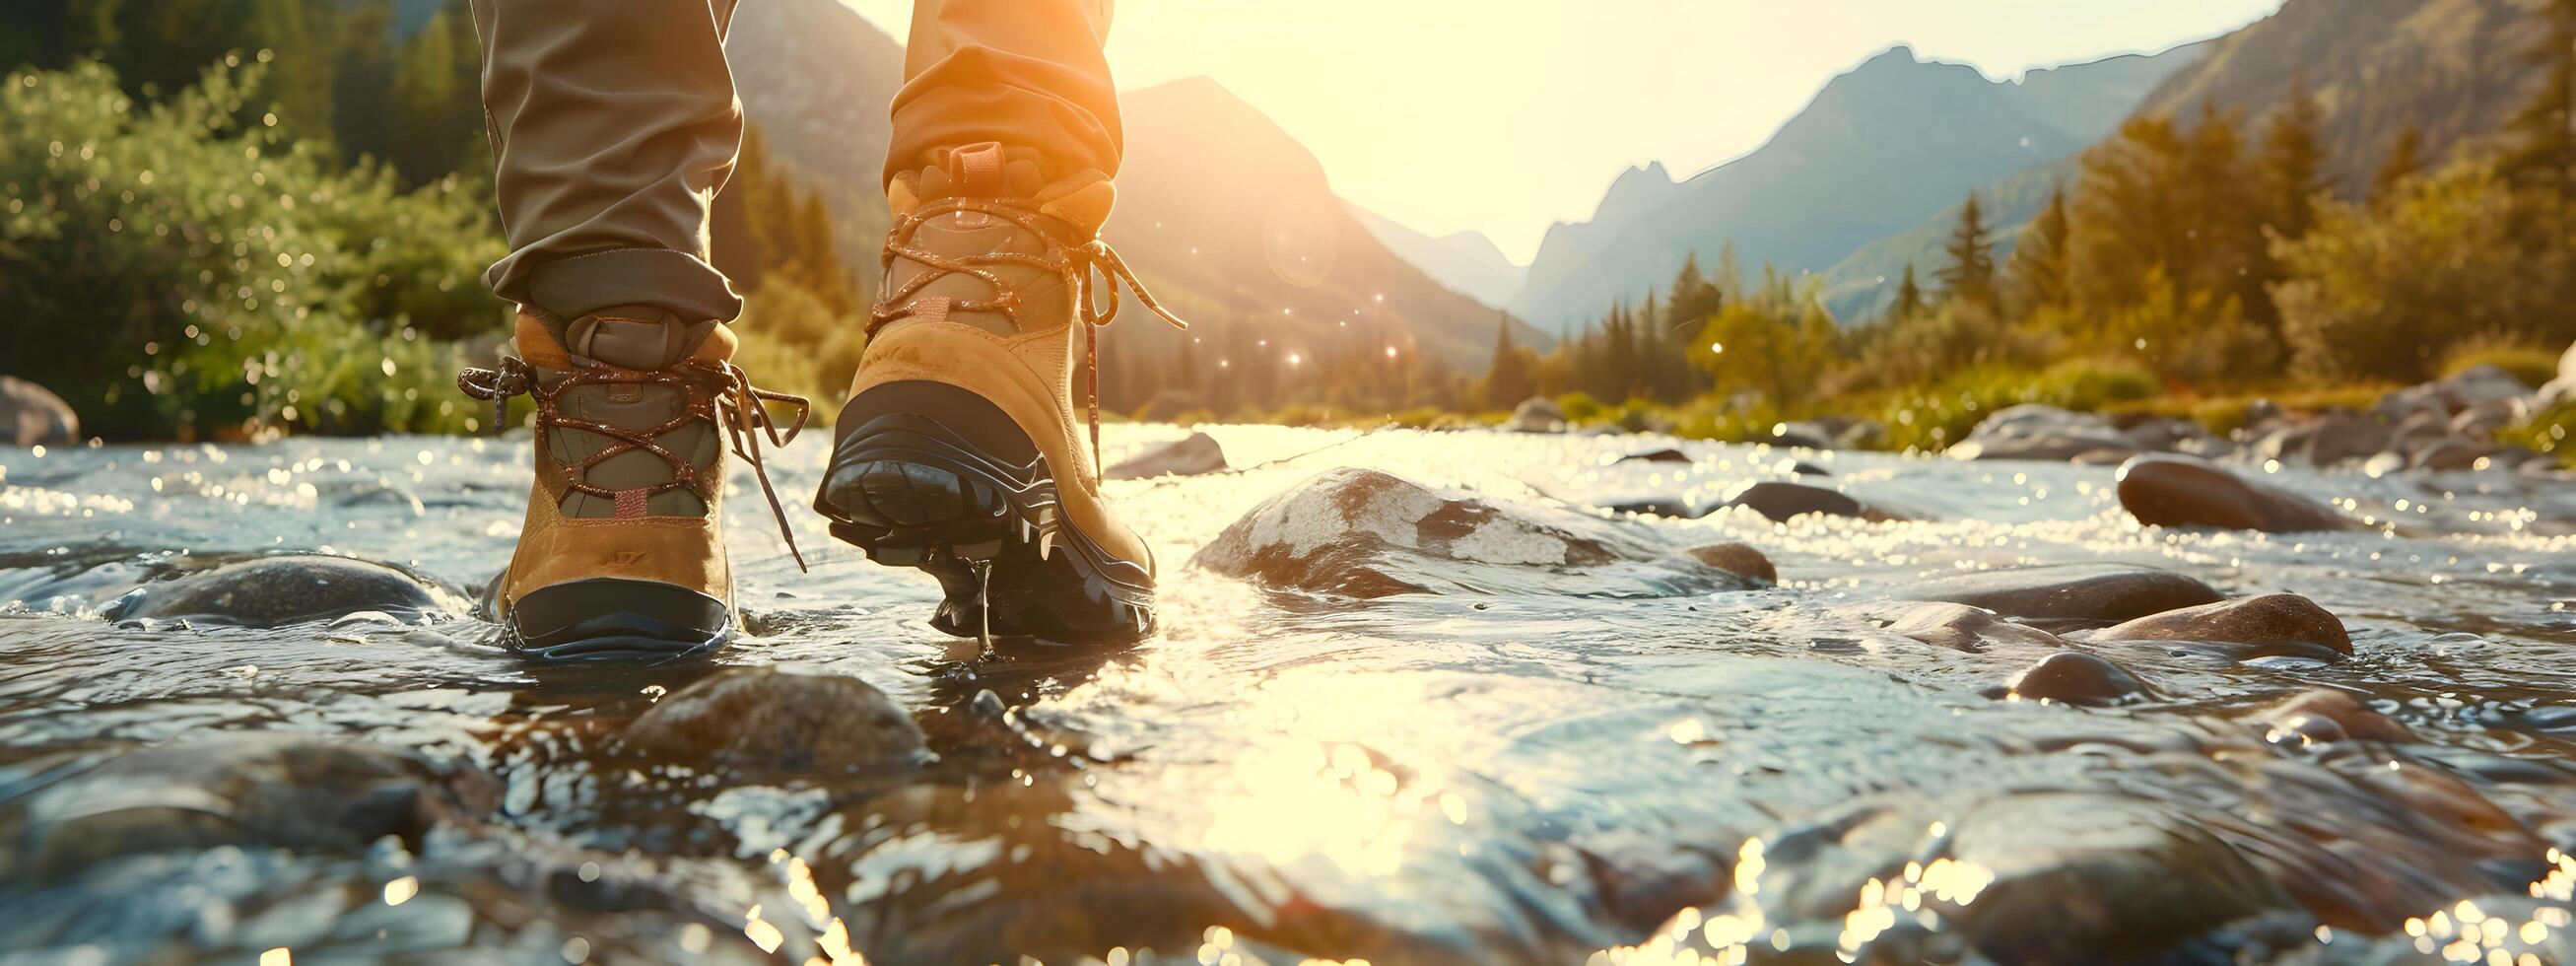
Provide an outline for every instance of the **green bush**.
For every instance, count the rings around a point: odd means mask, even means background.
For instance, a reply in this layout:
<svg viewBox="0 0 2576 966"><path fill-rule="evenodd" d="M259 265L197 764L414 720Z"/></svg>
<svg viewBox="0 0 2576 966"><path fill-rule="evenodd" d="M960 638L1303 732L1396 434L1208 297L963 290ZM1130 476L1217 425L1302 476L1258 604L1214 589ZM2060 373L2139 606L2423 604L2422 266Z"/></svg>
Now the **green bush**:
<svg viewBox="0 0 2576 966"><path fill-rule="evenodd" d="M2553 349L2527 339L2492 335L2470 337L2455 344L2444 357L2438 374L2446 378L2480 365L2494 365L2530 386L2537 387L2555 379L2564 347Z"/></svg>
<svg viewBox="0 0 2576 966"><path fill-rule="evenodd" d="M1998 410L2029 402L2080 411L2097 411L2114 403L2144 400L2157 395L2161 388L2154 376L2135 368L2074 360L2039 371L2007 366L1981 366L1965 369L1924 390L1900 393L1888 400L1879 418L1888 426L1887 449L1937 451L1963 439L1977 424Z"/></svg>
<svg viewBox="0 0 2576 966"><path fill-rule="evenodd" d="M101 436L157 437L274 432L458 431L484 410L455 391L456 339L501 331L506 311L477 286L474 272L502 252L483 201L450 180L407 193L380 167L345 168L320 144L288 142L277 132L275 114L255 106L262 69L230 59L207 70L199 84L150 106L134 103L101 65L11 74L0 85L0 327L0 337L21 350L7 368L57 391Z"/></svg>

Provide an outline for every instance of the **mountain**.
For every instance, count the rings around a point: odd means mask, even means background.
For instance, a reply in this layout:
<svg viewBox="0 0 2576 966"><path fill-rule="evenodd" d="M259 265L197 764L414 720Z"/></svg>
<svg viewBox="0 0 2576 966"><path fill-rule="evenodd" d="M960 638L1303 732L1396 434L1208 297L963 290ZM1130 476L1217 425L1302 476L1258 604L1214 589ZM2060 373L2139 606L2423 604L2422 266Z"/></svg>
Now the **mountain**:
<svg viewBox="0 0 2576 966"><path fill-rule="evenodd" d="M1397 255L1370 233L1331 190L1319 161L1274 122L1211 80L1199 76L1122 94L1127 149L1117 209L1104 234L1157 293L1202 329L1192 334L1208 342L1266 339L1269 358L1323 359L1364 339L1374 352L1386 345L1421 354L1456 369L1480 371L1491 350L1499 312L1446 287ZM1523 344L1548 342L1538 331L1519 326Z"/></svg>
<svg viewBox="0 0 2576 966"><path fill-rule="evenodd" d="M1486 235L1470 230L1433 238L1352 203L1347 209L1384 246L1443 285L1488 305L1500 306L1516 293L1524 277L1525 267L1512 263Z"/></svg>
<svg viewBox="0 0 2576 966"><path fill-rule="evenodd" d="M2288 0L2271 16L2209 43L2207 56L2167 78L2150 93L2138 110L2192 118L2206 101L2224 110L2242 110L2255 125L2281 104L2295 74L2313 92L2323 115L2321 139L2340 193L2350 196L2363 190L2405 128L2413 123L2423 136L2424 157L2438 160L2491 135L2535 92L2545 75L2522 59L2540 34L2533 19L2542 0Z"/></svg>
<svg viewBox="0 0 2576 966"><path fill-rule="evenodd" d="M737 7L727 41L728 59L747 118L769 140L772 156L785 162L803 189L820 192L834 217L837 243L853 271L863 278L875 274L878 248L890 223L881 189L881 168L890 136L889 103L902 81L903 48L838 0L762 0Z"/></svg>
<svg viewBox="0 0 2576 966"><path fill-rule="evenodd" d="M2288 0L2274 15L2197 46L2201 54L2178 68L2148 71L2158 77L2143 97L2113 110L2119 116L2163 114L2191 122L2205 103L2244 115L2250 137L2283 104L2295 73L2320 106L2321 136L2336 194L2357 198L2407 126L2420 131L2425 158L2438 160L2488 140L2545 79L2516 60L2529 43L2537 0ZM1873 317L1892 301L1895 280L1909 260L1927 274L1940 261L1940 245L1957 221L1955 202L1914 226L1869 243L1823 273L1827 306L1845 320ZM2081 167L2070 157L2016 173L1978 189L1987 217L2005 250L2058 185L2074 186ZM2024 87L2039 88L2043 71L2032 71Z"/></svg>
<svg viewBox="0 0 2576 966"><path fill-rule="evenodd" d="M1769 261L1788 273L1823 271L1875 240L1907 229L1960 200L1968 190L2040 164L2068 157L2110 132L2122 115L2170 72L2198 55L2195 46L2038 71L2020 81L1993 82L1969 66L1923 61L1900 45L1834 78L1761 148L1675 184L1660 164L1631 170L1616 180L1591 220L1551 227L1520 291L1508 304L1516 315L1564 332L1599 316L1615 299L1635 299L1668 280L1690 252L1712 255L1731 240L1747 267Z"/></svg>

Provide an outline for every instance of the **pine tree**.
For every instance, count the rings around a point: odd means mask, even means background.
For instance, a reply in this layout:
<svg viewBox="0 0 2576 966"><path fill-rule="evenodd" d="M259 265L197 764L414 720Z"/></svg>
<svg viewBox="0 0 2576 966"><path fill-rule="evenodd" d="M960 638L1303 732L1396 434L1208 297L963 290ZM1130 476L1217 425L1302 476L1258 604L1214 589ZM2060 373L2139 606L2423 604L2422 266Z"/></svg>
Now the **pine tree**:
<svg viewBox="0 0 2576 966"><path fill-rule="evenodd" d="M1935 274L1944 287L1944 298L1991 308L1995 300L1995 266L1990 235L1977 194L1971 191L1961 209L1959 221L1943 248L1949 263Z"/></svg>
<svg viewBox="0 0 2576 966"><path fill-rule="evenodd" d="M2285 102L2265 131L2260 170L2264 188L2271 196L2268 212L2272 229L2283 238L2296 239L2305 235L2314 222L2314 201L2317 193L2331 189L2331 182L2323 173L2324 157L2318 134L2322 124L2321 109L2307 87L2302 73L2294 73L2285 95Z"/></svg>
<svg viewBox="0 0 2576 966"><path fill-rule="evenodd" d="M1537 357L1533 351L1516 344L1511 333L1511 319L1506 314L1498 321L1498 335L1492 361L1482 387L1485 404L1489 409L1508 410L1537 393Z"/></svg>
<svg viewBox="0 0 2576 966"><path fill-rule="evenodd" d="M2411 120L2401 131L2390 151L2374 175L2371 196L2374 205L2383 203L2394 196L2394 192L2407 180L2419 173L2423 166L2423 136L2419 126Z"/></svg>
<svg viewBox="0 0 2576 966"><path fill-rule="evenodd" d="M2508 129L2517 143L2499 162L2498 169L2516 182L2541 191L2562 205L2576 181L2576 0L2548 0L2539 15L2542 25L2527 61L2545 68L2545 80L2537 94L2508 121Z"/></svg>
<svg viewBox="0 0 2576 966"><path fill-rule="evenodd" d="M2062 186L2053 192L2049 203L2021 234L2007 263L2006 274L2015 311L2023 314L2067 306L2070 297L2068 244L2070 228L2065 192Z"/></svg>
<svg viewBox="0 0 2576 966"><path fill-rule="evenodd" d="M1905 265L1898 287L1895 300L1890 309L1889 318L1890 322L1899 322L1919 317L1926 311L1927 306L1924 292L1918 281L1914 264L1910 261Z"/></svg>

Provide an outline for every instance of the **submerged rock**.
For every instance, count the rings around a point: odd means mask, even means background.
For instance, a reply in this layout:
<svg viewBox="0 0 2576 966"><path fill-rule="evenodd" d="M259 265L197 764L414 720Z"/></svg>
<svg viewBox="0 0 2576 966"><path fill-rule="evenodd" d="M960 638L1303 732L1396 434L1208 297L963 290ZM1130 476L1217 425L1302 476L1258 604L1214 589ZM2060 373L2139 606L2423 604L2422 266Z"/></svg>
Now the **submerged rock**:
<svg viewBox="0 0 2576 966"><path fill-rule="evenodd" d="M1746 507L1776 522L1785 522L1797 516L1819 514L1884 522L1904 520L1902 516L1869 506L1841 492L1807 484L1783 481L1759 481L1736 490L1720 507Z"/></svg>
<svg viewBox="0 0 2576 966"><path fill-rule="evenodd" d="M2338 618L2309 599L2295 594L2278 593L2179 609L2135 619L2090 635L2092 640L2130 640L2185 641L2266 646L2290 644L2315 645L2348 655L2353 651L2348 633Z"/></svg>
<svg viewBox="0 0 2576 966"><path fill-rule="evenodd" d="M371 610L409 621L452 615L453 606L444 593L397 568L368 561L318 554L298 554L248 559L224 564L140 587L107 611L109 619L184 619L200 622L261 628L332 619Z"/></svg>
<svg viewBox="0 0 2576 966"><path fill-rule="evenodd" d="M713 765L753 775L833 775L911 770L930 758L922 731L902 708L876 688L854 677L786 672L766 667L727 670L669 695L630 724L619 741L627 752L698 767Z"/></svg>
<svg viewBox="0 0 2576 966"><path fill-rule="evenodd" d="M2246 480L2220 467L2189 457L2151 454L2128 461L2115 474L2120 502L2141 524L2165 526L2202 526L2278 533L2350 529L2357 524L2329 508L2282 489Z"/></svg>
<svg viewBox="0 0 2576 966"><path fill-rule="evenodd" d="M79 438L79 422L76 413L59 396L32 382L12 376L0 375L0 438L17 447L74 442Z"/></svg>
<svg viewBox="0 0 2576 966"><path fill-rule="evenodd" d="M2312 742L2355 740L2407 743L2419 740L2416 734L2404 724L2370 708L2349 692L2328 688L2316 688L2255 713L2255 720Z"/></svg>
<svg viewBox="0 0 2576 966"><path fill-rule="evenodd" d="M1229 467L1218 441L1204 432L1194 432L1187 438L1157 446L1124 460L1103 472L1103 479L1112 480L1148 479L1167 476L1193 476L1223 471Z"/></svg>
<svg viewBox="0 0 2576 966"><path fill-rule="evenodd" d="M1958 819L1945 849L1951 863L1965 863L1985 885L1955 914L1974 949L1990 962L2041 963L2198 961L2204 957L2166 955L2221 926L2291 903L2244 854L2208 830L2161 805L2121 795L2063 792L1996 795Z"/></svg>
<svg viewBox="0 0 2576 966"><path fill-rule="evenodd" d="M1762 552L1748 545L1737 542L1728 542L1692 548L1685 553L1705 565L1763 585L1776 584L1778 579L1774 565Z"/></svg>
<svg viewBox="0 0 2576 966"><path fill-rule="evenodd" d="M2149 692L2146 684L2126 669L2107 659L2093 654L2070 650L2049 655L2017 675L2007 684L2007 694L2029 700L2043 700L2081 706L2095 706L2115 703L2130 696Z"/></svg>
<svg viewBox="0 0 2576 966"><path fill-rule="evenodd" d="M1949 448L1946 454L1955 459L2018 459L2062 461L2099 450L2136 452L2140 445L2101 416L2035 404L2022 404L1998 411L1978 424L1965 439Z"/></svg>
<svg viewBox="0 0 2576 966"><path fill-rule="evenodd" d="M1928 644L1964 652L1979 653L2008 648L2058 648L2063 643L2048 631L2000 619L1993 611L1959 604L1928 601L1879 601L1836 607L1837 612L1867 620L1885 630Z"/></svg>
<svg viewBox="0 0 2576 966"><path fill-rule="evenodd" d="M2222 601L2218 591L2187 575L2150 567L2125 564L2072 564L1994 570L1934 578L1906 592L1910 599L1944 601L1988 609L2005 616L2060 622L2112 624L2181 608Z"/></svg>
<svg viewBox="0 0 2576 966"><path fill-rule="evenodd" d="M1271 586L1371 598L1429 590L1422 583L1397 576L1390 561L1397 555L1531 567L1578 567L1611 562L1619 556L1604 542L1512 516L1474 498L1449 498L1404 479L1380 471L1346 467L1324 472L1261 504L1228 527L1190 560L1192 565Z"/></svg>
<svg viewBox="0 0 2576 966"><path fill-rule="evenodd" d="M497 783L469 765L434 762L408 749L279 733L243 733L124 752L88 770L0 803L0 871L41 877L73 873L108 858L162 851L193 851L227 845L357 853L389 834L417 845L424 834L440 825L472 821L489 812L497 799Z"/></svg>
<svg viewBox="0 0 2576 966"><path fill-rule="evenodd" d="M2388 448L2393 435L2393 425L2365 415L2339 411L2323 414L2308 422L2277 427L2258 440L2253 447L2256 456L2287 461L2303 461L2319 466L2330 466L2349 460L2365 459Z"/></svg>
<svg viewBox="0 0 2576 966"><path fill-rule="evenodd" d="M1501 428L1507 431L1540 433L1549 432L1561 432L1567 428L1568 421L1565 413L1554 401L1541 397L1534 397L1519 404Z"/></svg>

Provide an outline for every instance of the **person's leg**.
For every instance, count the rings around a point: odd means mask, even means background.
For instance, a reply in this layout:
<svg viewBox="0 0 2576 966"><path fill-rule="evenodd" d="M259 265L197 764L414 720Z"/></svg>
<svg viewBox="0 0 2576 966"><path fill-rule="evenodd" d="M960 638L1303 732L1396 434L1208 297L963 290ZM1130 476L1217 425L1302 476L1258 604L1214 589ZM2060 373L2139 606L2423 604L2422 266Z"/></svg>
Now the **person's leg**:
<svg viewBox="0 0 2576 966"><path fill-rule="evenodd" d="M724 277L709 265L708 210L733 169L744 125L721 43L735 0L473 0L472 7L484 55L483 92L497 163L496 190L511 253L487 272L485 282L506 300L539 306L565 319L623 303L650 302L692 319L733 319L742 306Z"/></svg>
<svg viewBox="0 0 2576 966"><path fill-rule="evenodd" d="M916 0L906 50L906 81L892 103L892 133L884 177L891 184L899 175L936 164L934 152L985 141L1034 150L1045 159L1049 181L1089 169L1114 177L1124 145L1115 91L1103 49L1111 17L1111 0Z"/></svg>
<svg viewBox="0 0 2576 966"><path fill-rule="evenodd" d="M948 597L933 625L957 634L1026 634L1062 641L1121 641L1143 636L1153 627L1154 559L1144 541L1117 520L1100 490L1097 467L1096 317L1086 301L1096 274L1133 287L1133 278L1096 237L1110 210L1122 143L1113 84L1101 50L1110 11L1105 0L917 0L904 88L895 100L885 191L895 223L887 241L888 269L870 320L869 343L836 428L839 438L816 503L837 537L862 547L880 563L917 567L939 578Z"/></svg>
<svg viewBox="0 0 2576 966"><path fill-rule="evenodd" d="M484 57L483 92L497 161L496 189L511 253L486 275L495 292L521 306L510 356L498 370L469 370L459 383L472 395L495 400L525 392L536 399L535 485L515 556L488 598L488 615L504 623L515 647L549 657L677 654L712 648L733 634L732 587L718 509L728 437L738 441L765 417L730 361L740 300L708 261L708 211L733 167L743 121L721 45L733 0L473 0Z"/></svg>

